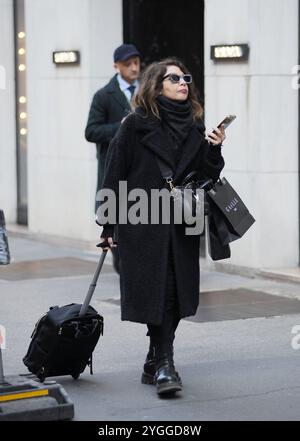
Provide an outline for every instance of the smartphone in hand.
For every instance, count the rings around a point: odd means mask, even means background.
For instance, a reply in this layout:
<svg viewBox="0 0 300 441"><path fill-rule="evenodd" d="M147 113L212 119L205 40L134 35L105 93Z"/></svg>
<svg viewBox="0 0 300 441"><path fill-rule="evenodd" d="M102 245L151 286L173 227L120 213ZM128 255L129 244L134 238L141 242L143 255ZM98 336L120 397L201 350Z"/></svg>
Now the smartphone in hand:
<svg viewBox="0 0 300 441"><path fill-rule="evenodd" d="M227 129L228 126L236 119L236 115L229 115L225 117L222 122L218 124L217 128L219 128L220 129L223 124L225 129Z"/></svg>

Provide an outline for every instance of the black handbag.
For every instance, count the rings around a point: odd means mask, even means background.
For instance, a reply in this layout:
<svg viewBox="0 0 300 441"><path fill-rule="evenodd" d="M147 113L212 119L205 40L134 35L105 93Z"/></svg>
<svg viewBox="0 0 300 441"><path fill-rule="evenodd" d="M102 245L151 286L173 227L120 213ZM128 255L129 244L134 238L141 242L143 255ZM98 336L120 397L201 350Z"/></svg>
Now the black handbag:
<svg viewBox="0 0 300 441"><path fill-rule="evenodd" d="M186 224L190 226L194 222L196 217L203 216L203 229L199 234L203 233L204 225L204 213L205 209L204 198L204 187L209 180L203 181L199 179L197 171L191 171L183 180L181 185L173 186L173 172L160 158L156 157L161 173L169 189L175 205L176 209L182 212L182 218Z"/></svg>
<svg viewBox="0 0 300 441"><path fill-rule="evenodd" d="M225 246L234 241L242 237L255 221L255 220L244 203L241 198L229 183L227 179L223 177L223 178L216 182L211 189L207 191L207 196L209 200L211 215L214 221L221 244Z"/></svg>

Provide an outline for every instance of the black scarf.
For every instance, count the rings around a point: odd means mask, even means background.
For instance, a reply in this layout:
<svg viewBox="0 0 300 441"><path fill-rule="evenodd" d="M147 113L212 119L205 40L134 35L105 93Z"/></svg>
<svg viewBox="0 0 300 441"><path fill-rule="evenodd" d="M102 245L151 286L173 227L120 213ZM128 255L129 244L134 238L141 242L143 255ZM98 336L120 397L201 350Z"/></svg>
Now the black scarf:
<svg viewBox="0 0 300 441"><path fill-rule="evenodd" d="M159 95L157 98L158 105L163 127L166 129L171 139L172 144L175 148L177 150L182 146L188 136L188 135L193 124L193 119L191 103L187 100L183 101L177 101L169 99L162 95Z"/></svg>

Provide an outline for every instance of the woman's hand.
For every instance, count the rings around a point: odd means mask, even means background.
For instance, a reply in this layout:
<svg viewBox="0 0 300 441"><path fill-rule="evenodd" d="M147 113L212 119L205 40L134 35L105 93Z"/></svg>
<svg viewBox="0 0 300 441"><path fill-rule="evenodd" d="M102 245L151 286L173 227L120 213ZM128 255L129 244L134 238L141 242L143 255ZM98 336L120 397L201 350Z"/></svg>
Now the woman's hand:
<svg viewBox="0 0 300 441"><path fill-rule="evenodd" d="M113 241L113 237L106 237L108 238L104 238L101 242L101 244L105 242L106 244L107 242L108 246L102 247L101 246L102 250L108 250L109 248L113 248L117 247L117 244Z"/></svg>
<svg viewBox="0 0 300 441"><path fill-rule="evenodd" d="M223 125L219 128L221 129L216 128L206 136L206 140L210 142L211 144L216 145L222 144L223 142L226 138L224 125Z"/></svg>

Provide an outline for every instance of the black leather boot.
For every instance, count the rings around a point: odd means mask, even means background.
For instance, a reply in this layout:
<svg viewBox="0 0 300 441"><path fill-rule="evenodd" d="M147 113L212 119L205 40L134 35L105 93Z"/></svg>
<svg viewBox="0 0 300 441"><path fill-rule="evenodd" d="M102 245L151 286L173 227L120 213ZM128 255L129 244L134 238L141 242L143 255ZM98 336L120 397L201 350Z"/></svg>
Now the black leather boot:
<svg viewBox="0 0 300 441"><path fill-rule="evenodd" d="M155 347L154 345L150 343L149 350L149 351L146 358L143 369L144 369L142 374L141 381L144 384L154 385L155 384L154 379L155 374L157 370L157 366L155 354ZM169 354L169 359L171 363L171 365L174 369L174 372L177 377L179 383L182 387L182 382L180 377L178 373L175 369L173 358L173 348L171 354Z"/></svg>
<svg viewBox="0 0 300 441"><path fill-rule="evenodd" d="M156 370L156 366L155 349L154 345L150 343L149 350L144 365L144 370L142 374L141 381L144 384L148 384L153 385L154 383L154 377Z"/></svg>
<svg viewBox="0 0 300 441"><path fill-rule="evenodd" d="M156 384L157 390L158 395L169 394L173 394L178 391L182 391L182 385L181 380L178 374L175 370L174 364L172 358L169 354L164 354L164 356L159 360L157 365L157 369L154 376L154 383Z"/></svg>

